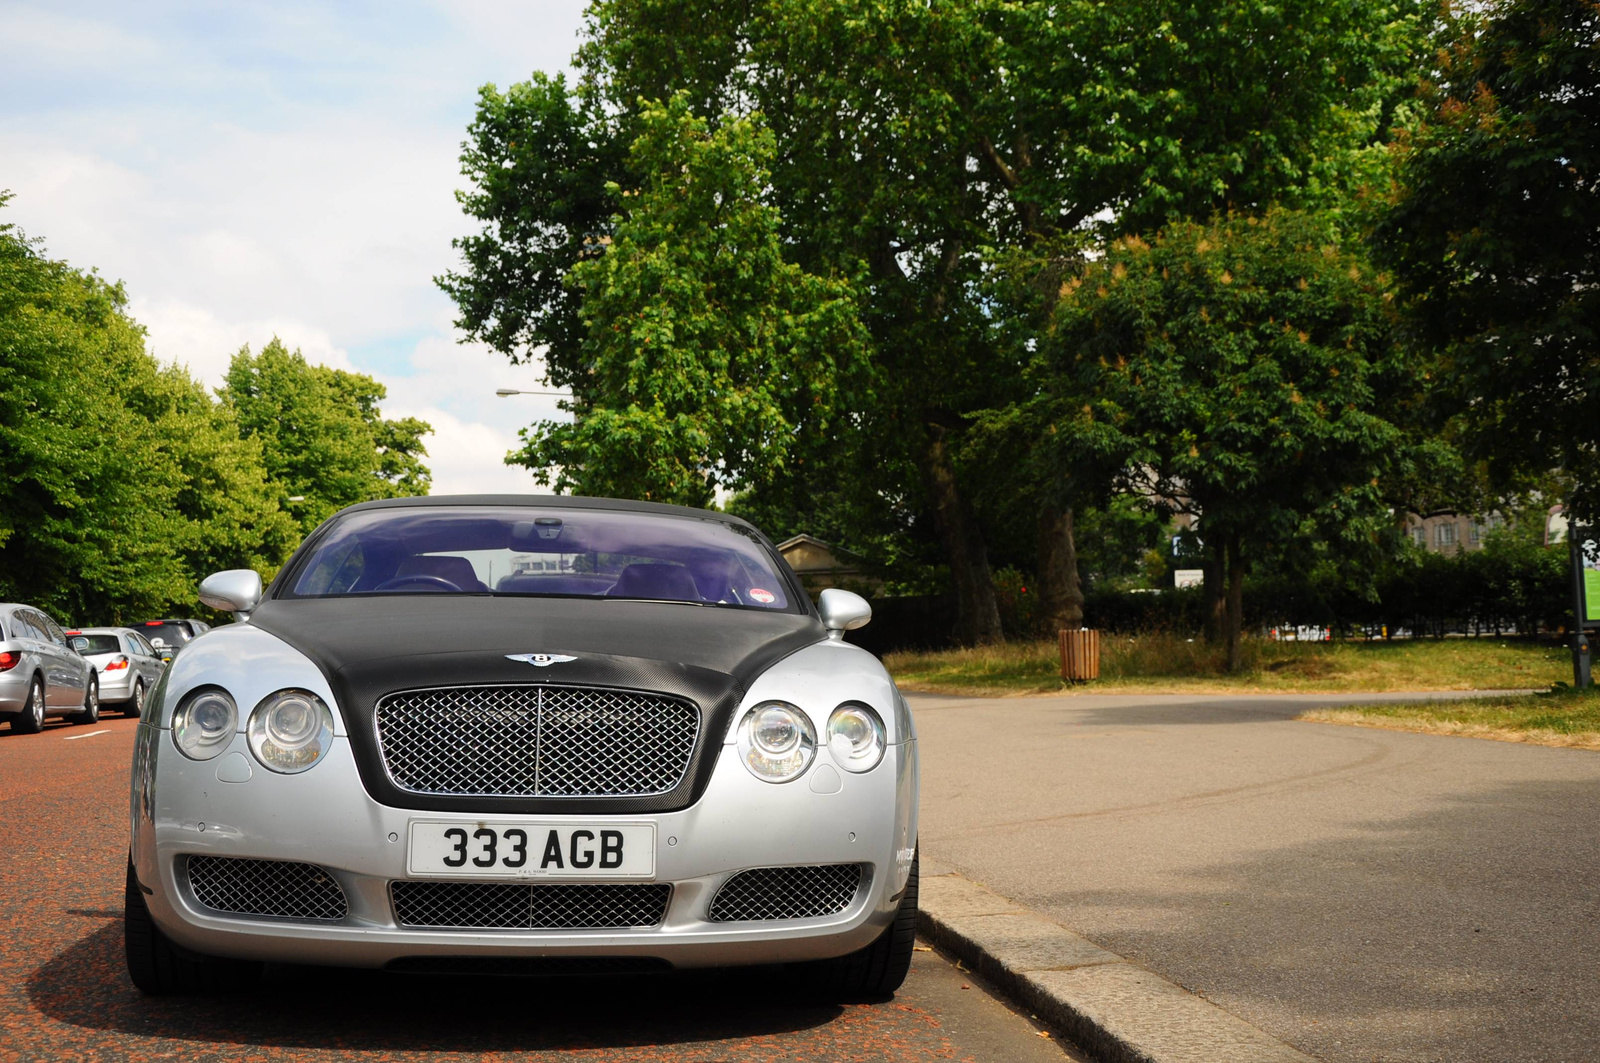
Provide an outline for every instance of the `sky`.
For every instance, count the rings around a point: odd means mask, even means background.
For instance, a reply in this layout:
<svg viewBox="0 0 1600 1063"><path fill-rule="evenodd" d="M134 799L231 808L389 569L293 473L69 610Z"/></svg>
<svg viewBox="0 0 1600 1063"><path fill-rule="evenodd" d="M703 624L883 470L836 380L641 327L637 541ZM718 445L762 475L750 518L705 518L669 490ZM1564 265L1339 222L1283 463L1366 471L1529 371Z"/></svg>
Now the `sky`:
<svg viewBox="0 0 1600 1063"><path fill-rule="evenodd" d="M457 158L480 86L524 81L534 70L566 70L577 42L584 0L327 3L0 2L0 187L15 193L4 218L44 241L46 254L126 284L132 315L148 329L148 350L162 361L182 363L210 386L219 385L229 357L245 343L258 350L275 335L314 362L373 375L389 389L384 416L420 416L435 428L426 441L435 494L539 490L528 470L503 465L521 426L559 413L550 397L495 397L496 387L542 389L539 370L459 340L452 304L431 279L458 263L450 239L472 231L452 194L463 185Z"/></svg>

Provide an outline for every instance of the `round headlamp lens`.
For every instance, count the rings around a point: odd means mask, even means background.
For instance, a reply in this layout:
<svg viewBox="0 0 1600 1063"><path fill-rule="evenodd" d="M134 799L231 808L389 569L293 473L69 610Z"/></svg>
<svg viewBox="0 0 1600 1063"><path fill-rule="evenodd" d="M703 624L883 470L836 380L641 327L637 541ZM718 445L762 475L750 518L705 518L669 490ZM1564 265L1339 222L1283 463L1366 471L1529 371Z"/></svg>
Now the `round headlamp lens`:
<svg viewBox="0 0 1600 1063"><path fill-rule="evenodd" d="M865 704L848 703L837 707L830 717L827 728L827 742L830 753L839 766L856 773L869 771L881 761L886 748L886 735L883 723L877 713Z"/></svg>
<svg viewBox="0 0 1600 1063"><path fill-rule="evenodd" d="M307 691L290 689L276 692L262 701L251 714L247 732L249 745L256 758L270 770L285 774L301 772L313 766L331 748L333 733L333 717L327 705L316 695Z"/></svg>
<svg viewBox="0 0 1600 1063"><path fill-rule="evenodd" d="M795 706L782 702L767 702L752 708L740 723L737 742L740 754L747 768L757 777L770 782L786 782L801 775L809 766L815 754L816 744L815 730L806 714Z"/></svg>
<svg viewBox="0 0 1600 1063"><path fill-rule="evenodd" d="M237 728L237 709L231 697L224 691L213 688L200 691L192 695L175 711L172 722L172 733L177 748L188 757L198 760L207 760L219 755L230 742Z"/></svg>

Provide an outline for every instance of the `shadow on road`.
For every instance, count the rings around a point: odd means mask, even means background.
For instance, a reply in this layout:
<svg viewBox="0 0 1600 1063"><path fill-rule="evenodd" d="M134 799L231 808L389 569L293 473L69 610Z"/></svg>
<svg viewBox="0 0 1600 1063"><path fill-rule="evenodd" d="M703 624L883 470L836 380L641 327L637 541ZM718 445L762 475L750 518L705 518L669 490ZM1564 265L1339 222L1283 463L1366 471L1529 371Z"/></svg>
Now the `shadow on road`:
<svg viewBox="0 0 1600 1063"><path fill-rule="evenodd" d="M557 979L436 977L308 967L270 967L260 985L239 994L147 999L129 983L124 969L121 921L104 926L59 953L35 972L27 985L32 1005L53 1020L89 1029L194 1041L280 1047L404 1051L523 1051L625 1048L754 1037L806 1030L828 1024L844 1012L839 1006L774 992L771 978L682 971L654 976Z"/></svg>

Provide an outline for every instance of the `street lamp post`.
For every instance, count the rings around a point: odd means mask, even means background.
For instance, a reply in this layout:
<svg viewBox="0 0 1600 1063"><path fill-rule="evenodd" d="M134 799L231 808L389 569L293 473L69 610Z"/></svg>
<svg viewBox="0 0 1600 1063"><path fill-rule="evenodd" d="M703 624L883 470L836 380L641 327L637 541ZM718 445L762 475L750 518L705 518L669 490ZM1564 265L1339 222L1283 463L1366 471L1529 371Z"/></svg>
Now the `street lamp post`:
<svg viewBox="0 0 1600 1063"><path fill-rule="evenodd" d="M495 393L498 397L507 397L517 395L524 395L547 396L567 398L573 397L568 393L548 390L532 390L505 388L498 388Z"/></svg>

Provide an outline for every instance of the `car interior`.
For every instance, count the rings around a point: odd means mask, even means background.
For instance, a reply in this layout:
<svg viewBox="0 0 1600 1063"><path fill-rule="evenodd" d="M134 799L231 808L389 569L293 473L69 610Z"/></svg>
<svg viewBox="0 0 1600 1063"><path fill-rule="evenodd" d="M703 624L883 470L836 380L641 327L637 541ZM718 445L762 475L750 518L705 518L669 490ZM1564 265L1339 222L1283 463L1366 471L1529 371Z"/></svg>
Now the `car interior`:
<svg viewBox="0 0 1600 1063"><path fill-rule="evenodd" d="M296 576L291 597L379 593L448 593L604 597L787 608L785 587L759 543L731 526L709 522L643 518L636 514L591 513L518 519L502 514L386 511L355 515L320 544Z"/></svg>

